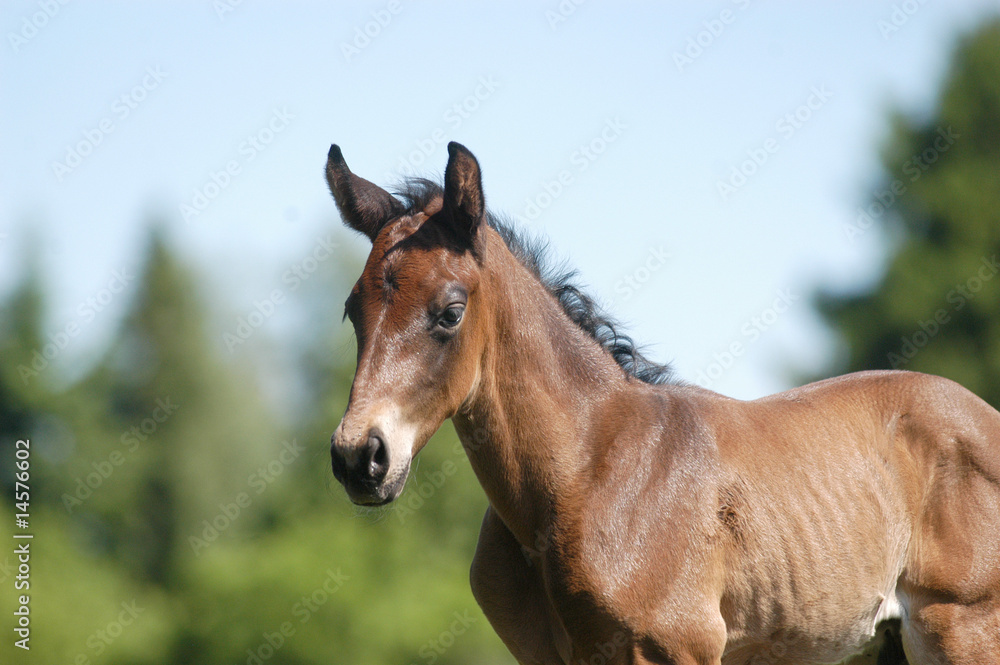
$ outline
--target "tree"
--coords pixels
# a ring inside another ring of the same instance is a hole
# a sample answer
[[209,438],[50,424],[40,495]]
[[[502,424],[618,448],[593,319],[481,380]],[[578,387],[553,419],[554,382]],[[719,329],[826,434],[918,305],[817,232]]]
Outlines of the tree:
[[14,463],[13,442],[28,435],[35,425],[35,411],[45,392],[41,381],[36,380],[44,364],[49,362],[42,353],[45,345],[40,331],[43,299],[36,252],[32,249],[28,250],[29,264],[24,279],[0,310],[0,450],[3,454],[0,460],[0,485],[6,498],[13,491]]
[[915,121],[898,114],[893,117],[892,134],[883,153],[883,174],[870,200],[847,231],[851,239],[875,229],[890,245],[885,272],[870,291],[851,295],[826,291],[817,296],[819,310],[845,343],[832,371],[837,372],[887,368],[923,371],[954,379],[998,407],[1000,402],[1000,177],[1000,20],[993,20],[959,41],[931,120]]
[[[57,390],[53,368],[35,369],[30,360],[52,340],[39,332],[43,300],[39,279],[31,276],[0,310],[0,424],[5,450],[15,438],[32,437],[31,496],[31,530],[35,534],[31,602],[36,636],[31,650],[47,662],[113,662],[148,663],[182,662],[191,625],[200,619],[188,613],[200,556],[227,540],[238,541],[273,528],[259,512],[242,505],[256,469],[279,456],[284,449],[279,427],[264,405],[254,373],[238,360],[228,361],[211,335],[198,279],[175,257],[162,233],[154,232],[123,322],[107,350],[81,380]],[[0,650],[0,661],[9,663],[12,646],[8,640]],[[13,612],[11,593],[0,598],[0,610]],[[4,492],[5,509],[13,494]],[[24,374],[25,364],[38,374]]]

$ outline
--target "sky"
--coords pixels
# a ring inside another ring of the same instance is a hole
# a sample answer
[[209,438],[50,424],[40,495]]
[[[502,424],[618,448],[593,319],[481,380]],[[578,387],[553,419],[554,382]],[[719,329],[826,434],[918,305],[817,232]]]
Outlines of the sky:
[[[0,297],[16,287],[34,237],[49,295],[45,326],[53,336],[75,323],[79,331],[56,362],[67,373],[91,363],[109,341],[135,289],[151,222],[161,223],[171,241],[206,280],[224,322],[245,313],[328,239],[339,219],[322,175],[327,149],[337,142],[353,172],[387,187],[408,174],[441,179],[450,139],[466,144],[482,165],[487,204],[517,220],[519,227],[549,240],[555,257],[579,269],[580,278],[656,360],[673,361],[679,377],[746,400],[789,387],[802,375],[826,370],[837,343],[809,305],[815,290],[856,291],[878,279],[887,247],[877,229],[857,227],[858,212],[880,176],[878,153],[888,134],[890,112],[930,119],[955,39],[998,10],[988,0],[766,3],[749,0],[672,3],[547,1],[537,2],[262,2],[251,0],[75,2],[6,0],[0,10],[0,245]],[[332,261],[353,260],[368,252],[366,239],[337,230]],[[264,326],[281,330],[280,313]],[[337,308],[347,293],[329,294]]]

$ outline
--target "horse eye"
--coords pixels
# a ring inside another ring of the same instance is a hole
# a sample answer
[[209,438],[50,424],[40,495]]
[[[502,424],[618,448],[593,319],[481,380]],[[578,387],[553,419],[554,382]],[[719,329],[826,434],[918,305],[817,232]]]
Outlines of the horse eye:
[[442,313],[439,319],[439,323],[442,327],[449,328],[455,328],[461,320],[465,308],[461,305],[453,305],[445,309]]

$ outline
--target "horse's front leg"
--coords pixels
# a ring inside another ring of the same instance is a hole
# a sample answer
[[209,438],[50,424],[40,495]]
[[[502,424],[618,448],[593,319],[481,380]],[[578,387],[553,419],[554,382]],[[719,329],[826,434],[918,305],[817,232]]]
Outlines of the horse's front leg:
[[[651,626],[645,632],[640,628],[639,633],[633,637],[627,663],[637,665],[721,665],[727,642],[726,625],[717,608],[708,599],[703,603],[692,603],[687,614],[680,623],[673,622],[668,626]],[[768,665],[788,665],[783,661],[779,663],[772,660],[767,660]],[[743,659],[736,658],[737,662],[758,662]]]
[[632,646],[631,659],[624,661],[632,665],[722,665],[721,650],[706,650],[702,648],[679,648],[667,652],[640,641]]
[[490,506],[484,516],[476,552],[471,568],[470,577],[473,594],[493,628],[521,665],[564,665],[566,661],[560,653],[560,648],[569,656],[569,640],[545,593],[539,569],[540,563],[524,551],[511,533]]

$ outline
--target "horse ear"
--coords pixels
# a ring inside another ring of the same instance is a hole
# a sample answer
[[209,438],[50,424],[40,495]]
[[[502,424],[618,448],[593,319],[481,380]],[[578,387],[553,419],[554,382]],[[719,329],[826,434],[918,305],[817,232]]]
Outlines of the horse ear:
[[485,202],[481,179],[480,167],[474,155],[462,145],[456,142],[448,143],[449,160],[445,172],[444,207],[455,231],[472,243],[485,216]]
[[366,235],[373,241],[385,224],[390,220],[403,214],[404,208],[396,198],[378,186],[353,174],[348,167],[338,146],[335,144],[330,147],[326,169],[326,176],[329,187],[344,221],[349,227]]

